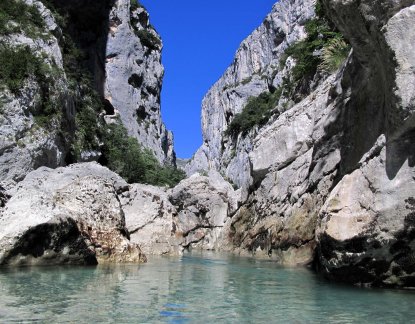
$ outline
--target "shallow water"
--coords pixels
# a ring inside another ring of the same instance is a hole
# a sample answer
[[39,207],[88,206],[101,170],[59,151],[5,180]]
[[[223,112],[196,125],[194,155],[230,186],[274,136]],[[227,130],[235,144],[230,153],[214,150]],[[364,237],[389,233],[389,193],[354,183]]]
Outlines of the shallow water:
[[208,253],[201,255],[186,255],[180,258],[152,258],[147,265],[135,265],[61,268],[36,268],[16,271],[10,270],[0,272],[0,322],[18,322],[129,323],[313,323],[317,322],[332,323],[409,323],[415,321],[415,292],[387,290],[362,289],[328,283],[307,269],[299,268],[281,268],[271,262]]

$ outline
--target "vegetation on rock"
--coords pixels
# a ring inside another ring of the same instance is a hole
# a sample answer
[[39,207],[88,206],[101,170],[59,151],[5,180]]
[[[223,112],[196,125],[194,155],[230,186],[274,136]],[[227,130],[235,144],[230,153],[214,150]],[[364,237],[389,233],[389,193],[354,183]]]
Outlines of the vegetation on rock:
[[135,0],[130,0],[130,10],[131,12],[143,7],[141,3],[139,1]]
[[0,82],[6,86],[13,94],[18,95],[25,84],[30,80],[36,82],[39,88],[39,100],[36,109],[32,112],[37,123],[41,126],[45,126],[49,124],[52,119],[60,114],[60,109],[56,99],[59,94],[55,86],[55,84],[59,78],[59,72],[57,67],[47,64],[42,57],[37,56],[29,46],[17,46],[13,47],[1,42],[0,47]]
[[45,29],[45,25],[42,17],[38,9],[35,5],[29,5],[20,0],[4,0],[0,2],[0,35],[7,35],[15,33],[22,32],[26,34],[30,37],[36,36],[42,33]]
[[292,81],[297,83],[303,81],[308,82],[315,74],[319,68],[327,72],[333,72],[344,62],[350,50],[350,48],[343,36],[330,21],[327,16],[322,5],[318,2],[316,5],[316,18],[310,20],[305,24],[305,28],[307,35],[305,39],[294,44],[287,48],[281,60],[281,65],[284,65],[287,58],[291,56],[295,59],[296,63],[291,72]]
[[160,48],[161,44],[161,43],[160,39],[155,36],[154,34],[149,31],[145,29],[141,29],[143,30],[135,30],[135,34],[139,37],[142,44],[144,46],[150,49],[151,50],[156,50]]
[[[329,72],[335,72],[347,57],[350,50],[350,46],[328,18],[320,2],[316,3],[316,18],[306,22],[305,27],[307,35],[305,39],[294,44],[287,48],[281,59],[280,66],[285,65],[287,58],[291,57],[295,59],[295,65],[284,79],[280,86],[274,92],[265,92],[256,97],[251,97],[243,109],[241,113],[235,115],[224,134],[235,137],[239,134],[245,135],[256,126],[261,127],[270,119],[274,112],[280,98],[284,97],[295,102],[300,101],[310,90],[310,82],[318,71]],[[247,77],[246,82],[251,81]],[[224,91],[228,87],[224,87]]]
[[[49,8],[62,32],[58,40],[63,56],[63,71],[50,62],[50,58],[37,54],[28,46],[13,46],[0,41],[0,83],[17,96],[31,82],[37,85],[39,90],[37,107],[32,111],[36,124],[42,128],[52,127],[60,133],[69,150],[66,162],[71,163],[82,161],[84,153],[92,153],[92,157],[101,155],[99,162],[122,176],[130,183],[137,182],[155,185],[174,186],[185,177],[185,173],[173,167],[160,165],[153,152],[142,147],[136,139],[129,136],[124,126],[120,124],[107,125],[103,117],[105,113],[103,99],[96,90],[96,85],[87,64],[88,54],[77,41],[76,36],[72,35],[66,18],[69,14],[66,9],[56,7],[52,1],[45,0],[43,3]],[[27,34],[26,28],[33,28],[47,36],[43,19],[35,6],[30,6],[19,0],[0,1],[0,36],[12,33],[24,33],[29,37],[35,38],[39,36]],[[145,46],[153,48],[162,44],[160,40],[148,31],[136,31]],[[69,107],[65,119],[60,107]],[[133,11],[140,6],[136,1],[131,1]],[[139,86],[140,79],[130,80],[135,86]],[[63,76],[67,77],[66,82],[62,84]]]
[[250,97],[247,104],[243,109],[241,113],[235,115],[225,132],[225,135],[232,136],[234,137],[241,133],[245,136],[254,126],[263,126],[270,118],[273,114],[275,108],[281,95],[281,89],[280,88],[272,92],[265,92],[261,93],[258,97]]
[[135,138],[128,136],[125,126],[118,124],[109,125],[103,137],[103,164],[108,166],[110,169],[119,174],[130,183],[144,183],[162,186],[166,185],[172,187],[185,178],[185,173],[181,170],[171,167],[165,166],[161,166],[151,151],[142,147]]

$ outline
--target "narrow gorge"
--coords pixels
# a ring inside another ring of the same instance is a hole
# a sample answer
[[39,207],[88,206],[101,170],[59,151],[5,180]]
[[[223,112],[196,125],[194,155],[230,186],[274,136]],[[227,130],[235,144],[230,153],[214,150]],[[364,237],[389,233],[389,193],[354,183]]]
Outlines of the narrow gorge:
[[279,0],[261,25],[241,43],[232,63],[204,97],[201,111],[203,143],[191,159],[179,168],[176,164],[173,136],[161,119],[161,92],[164,70],[161,60],[162,40],[149,21],[149,14],[143,6],[131,0],[11,0],[0,4],[0,264],[3,268],[39,265],[80,265],[145,262],[153,255],[181,255],[187,250],[224,252],[268,260],[286,266],[309,266],[329,280],[362,286],[415,288],[415,124],[413,115],[415,108],[415,4],[413,0],[317,0]]

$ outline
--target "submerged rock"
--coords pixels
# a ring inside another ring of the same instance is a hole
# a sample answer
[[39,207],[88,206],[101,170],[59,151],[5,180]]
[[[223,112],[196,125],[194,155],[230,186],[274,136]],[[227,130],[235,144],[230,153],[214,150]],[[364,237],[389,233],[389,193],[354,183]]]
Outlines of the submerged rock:
[[118,175],[95,163],[84,163],[54,170],[44,167],[32,172],[19,185],[9,192],[11,196],[5,207],[1,210],[0,219],[0,265],[26,266],[32,265],[71,264],[93,264],[104,262],[142,262],[146,260],[138,245],[130,242],[125,224],[124,214],[117,194],[128,188],[127,184]]

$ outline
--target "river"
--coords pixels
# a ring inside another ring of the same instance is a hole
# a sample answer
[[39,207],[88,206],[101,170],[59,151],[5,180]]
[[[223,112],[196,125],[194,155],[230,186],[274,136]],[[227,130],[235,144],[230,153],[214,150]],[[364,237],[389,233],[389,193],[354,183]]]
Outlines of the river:
[[0,271],[0,322],[95,323],[409,323],[415,321],[415,292],[405,291],[358,288],[330,283],[306,268],[281,268],[273,262],[212,253],[190,254],[175,258],[152,257],[146,265],[118,265],[90,267],[50,267]]

